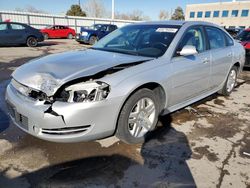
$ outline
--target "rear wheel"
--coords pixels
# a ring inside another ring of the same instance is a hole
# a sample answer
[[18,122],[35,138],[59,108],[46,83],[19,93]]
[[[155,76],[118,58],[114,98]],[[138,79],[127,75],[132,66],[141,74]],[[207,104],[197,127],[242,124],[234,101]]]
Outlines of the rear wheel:
[[158,120],[159,110],[159,106],[157,98],[155,94],[152,90],[146,89],[141,89],[136,92],[127,100],[122,109],[118,121],[116,135],[119,139],[125,142],[130,144],[137,143],[142,143],[145,139],[148,133],[154,129]]
[[29,37],[26,42],[27,46],[30,47],[36,47],[38,45],[38,41],[37,40],[35,37]]
[[67,37],[69,39],[73,39],[73,34],[71,33],[69,33]]
[[96,36],[91,36],[89,40],[89,44],[92,45],[96,43],[98,39]]
[[219,93],[225,96],[229,96],[233,90],[236,84],[237,79],[237,75],[238,69],[236,66],[233,66],[230,71],[228,75],[227,80],[225,83],[223,88]]

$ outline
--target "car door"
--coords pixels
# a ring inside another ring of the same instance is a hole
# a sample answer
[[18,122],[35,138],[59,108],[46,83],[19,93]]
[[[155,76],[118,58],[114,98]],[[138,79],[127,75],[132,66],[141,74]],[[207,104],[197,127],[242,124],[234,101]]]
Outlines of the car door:
[[10,23],[10,34],[9,36],[11,45],[12,44],[17,44],[26,43],[27,33],[28,32],[24,26],[20,24],[14,23]]
[[0,26],[0,44],[2,45],[9,44],[10,40],[9,41],[10,32],[9,25],[6,23],[1,23]]
[[58,32],[59,36],[59,37],[63,38],[67,37],[68,33],[68,29],[64,26],[60,26],[59,29],[59,34]]
[[57,26],[53,26],[52,28],[51,26],[50,33],[50,37],[54,38],[58,37],[57,31],[58,33],[59,27]]
[[99,31],[98,38],[100,39],[107,35],[108,33],[107,28],[109,28],[105,25],[101,26],[101,27]]
[[231,46],[233,44],[227,44],[226,37],[224,33],[221,29],[214,27],[208,26],[210,27],[205,27],[206,32],[209,43],[209,46],[211,50],[211,57],[212,55],[211,63],[212,67],[211,74],[211,87],[214,88],[218,87],[219,85],[223,83],[223,82],[227,76],[229,70],[232,63],[233,54]]
[[[210,73],[211,63],[211,59],[210,52],[207,47],[206,40],[203,27],[199,26],[194,26],[196,27],[191,27],[187,29],[178,45],[176,49],[173,57],[171,61],[172,75],[173,73],[172,80],[172,88],[170,92],[170,96],[169,105],[172,106],[184,102],[201,94],[209,90]],[[198,53],[194,55],[185,56],[181,56],[180,52],[185,45],[190,45],[195,47]]]

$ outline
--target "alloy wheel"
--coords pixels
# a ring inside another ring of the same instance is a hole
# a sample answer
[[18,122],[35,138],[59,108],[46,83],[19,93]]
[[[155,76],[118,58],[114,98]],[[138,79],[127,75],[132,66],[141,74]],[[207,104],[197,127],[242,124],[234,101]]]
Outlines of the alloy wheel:
[[229,74],[227,82],[227,87],[226,85],[227,92],[231,92],[233,89],[236,83],[237,74],[235,70],[233,69],[232,69]]
[[155,106],[154,102],[149,98],[142,98],[136,103],[130,112],[128,122],[128,126],[129,132],[132,136],[137,138],[142,137],[149,131],[151,130],[153,125],[156,113]]

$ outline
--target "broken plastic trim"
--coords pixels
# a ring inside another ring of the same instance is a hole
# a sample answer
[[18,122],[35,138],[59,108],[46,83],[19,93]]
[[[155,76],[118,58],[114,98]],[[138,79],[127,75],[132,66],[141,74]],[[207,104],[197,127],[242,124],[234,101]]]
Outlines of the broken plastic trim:
[[62,119],[64,123],[64,125],[65,123],[66,125],[65,120],[63,115],[60,115],[52,109],[52,105],[53,105],[52,103],[51,106],[45,111],[44,112],[44,113],[48,113],[55,116],[60,116]]

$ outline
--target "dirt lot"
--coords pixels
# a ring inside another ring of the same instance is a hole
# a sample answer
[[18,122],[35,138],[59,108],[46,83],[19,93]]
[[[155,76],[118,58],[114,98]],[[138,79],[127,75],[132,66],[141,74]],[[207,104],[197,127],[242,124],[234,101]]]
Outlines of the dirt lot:
[[201,187],[250,187],[250,156],[246,155],[250,152],[250,70],[245,70],[238,81],[238,86],[229,98],[214,95],[191,106],[161,118],[159,122],[159,128],[153,133],[152,138],[142,145],[127,145],[121,142],[114,137],[98,141],[73,144],[60,144],[44,141],[25,134],[12,124],[7,115],[4,99],[5,89],[10,80],[10,74],[17,67],[31,59],[48,54],[84,48],[72,40],[49,40],[36,48],[20,47],[0,47],[0,187],[98,187]]

